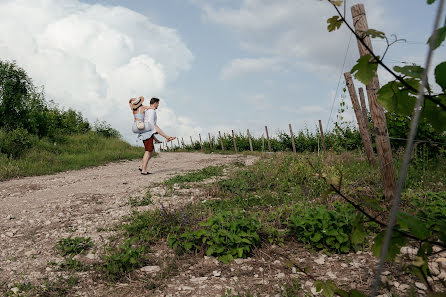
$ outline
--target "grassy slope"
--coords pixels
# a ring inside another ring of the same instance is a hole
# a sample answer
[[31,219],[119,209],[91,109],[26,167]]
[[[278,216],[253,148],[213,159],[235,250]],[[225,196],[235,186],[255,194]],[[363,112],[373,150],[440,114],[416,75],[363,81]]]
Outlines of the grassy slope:
[[132,146],[120,139],[116,138],[106,138],[92,132],[86,134],[69,136],[63,143],[54,143],[47,139],[42,139],[31,149],[18,159],[7,158],[6,155],[0,155],[0,180],[4,180],[21,176],[31,176],[47,174],[69,170],[79,169],[91,166],[95,166],[118,160],[140,158],[143,153],[142,148]]

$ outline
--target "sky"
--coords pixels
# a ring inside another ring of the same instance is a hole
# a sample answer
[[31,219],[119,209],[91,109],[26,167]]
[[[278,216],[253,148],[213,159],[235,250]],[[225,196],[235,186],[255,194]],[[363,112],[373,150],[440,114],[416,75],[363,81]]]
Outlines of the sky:
[[[130,131],[133,119],[128,103],[129,98],[140,96],[161,98],[161,104],[158,111],[158,125],[169,135],[184,137],[185,141],[202,135],[245,131],[249,129],[255,136],[262,136],[265,124],[273,135],[288,128],[291,123],[295,132],[304,128],[314,132],[319,119],[329,131],[333,126],[339,105],[343,99],[350,106],[349,97],[343,93],[343,73],[350,70],[359,56],[356,42],[345,26],[334,32],[328,32],[326,20],[335,14],[333,7],[325,1],[313,0],[105,0],[0,0],[0,60],[14,60],[26,70],[37,86],[43,86],[48,100],[53,100],[62,108],[79,110],[90,122],[105,121],[120,132],[129,143],[137,144],[136,136]],[[413,64],[423,65],[427,50],[426,41],[431,32],[437,5],[427,5],[425,0],[347,0],[347,18],[351,23],[350,6],[359,2],[365,4],[369,27],[406,40],[392,45],[383,60],[391,66]],[[446,47],[442,46],[435,52],[434,65],[446,58]],[[376,54],[382,54],[386,45],[383,40],[372,40]],[[379,73],[381,84],[389,80],[391,76],[380,69]],[[354,118],[350,107],[343,116],[348,120]]]

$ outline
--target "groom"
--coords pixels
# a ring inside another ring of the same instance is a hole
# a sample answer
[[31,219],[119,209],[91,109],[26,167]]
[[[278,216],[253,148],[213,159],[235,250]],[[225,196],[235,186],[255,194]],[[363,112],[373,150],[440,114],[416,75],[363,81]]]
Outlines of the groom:
[[161,130],[157,124],[157,116],[156,111],[158,108],[160,99],[156,98],[151,98],[150,102],[150,106],[148,108],[145,112],[144,118],[144,122],[154,129],[140,134],[140,136],[143,140],[145,151],[142,161],[141,168],[141,174],[144,175],[152,174],[147,171],[147,166],[149,161],[155,153],[154,146],[154,134],[159,134],[164,137],[168,141],[174,140],[177,137],[172,137],[168,136]]

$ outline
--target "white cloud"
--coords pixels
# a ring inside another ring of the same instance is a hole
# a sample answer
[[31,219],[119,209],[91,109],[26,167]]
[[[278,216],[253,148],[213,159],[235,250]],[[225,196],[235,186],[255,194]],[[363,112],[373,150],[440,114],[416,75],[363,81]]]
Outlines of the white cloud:
[[242,99],[250,104],[257,110],[267,110],[272,108],[273,106],[271,102],[271,98],[267,98],[267,96],[263,94],[247,94],[245,93],[240,96]]
[[[305,0],[281,0],[277,1],[259,0],[244,0],[236,2],[230,0],[212,4],[196,1],[203,11],[203,17],[205,21],[223,26],[238,36],[241,49],[256,54],[268,55],[278,57],[296,67],[305,69],[320,76],[331,79],[338,75],[340,64],[343,60],[350,34],[345,28],[335,32],[328,32],[326,20],[337,13],[327,1]],[[391,20],[385,17],[384,0],[364,0],[370,26],[376,29],[381,29],[385,27],[387,32],[391,31],[399,21],[395,17]],[[344,69],[350,69],[358,55],[354,39],[351,44],[350,53],[347,64]],[[360,1],[349,1],[348,6]],[[375,46],[378,51],[383,44]],[[350,14],[349,9],[346,14]]]
[[268,71],[276,71],[280,68],[278,64],[279,62],[277,58],[245,58],[243,59],[234,59],[222,69],[220,77],[224,80],[234,79],[242,76],[246,74],[263,72]]
[[[127,104],[128,98],[143,95],[147,98],[161,94],[169,82],[177,78],[179,73],[189,69],[194,57],[175,30],[152,23],[147,17],[123,7],[85,4],[77,0],[5,0],[0,2],[0,55],[3,59],[14,60],[27,71],[37,85],[44,85],[48,97],[66,108],[73,108],[80,111],[92,121],[96,119],[107,121],[121,132],[128,140],[133,139],[130,129],[132,116]],[[179,127],[169,126],[171,133],[191,129],[189,120],[177,117],[173,111],[164,105],[160,110],[162,123],[176,123]]]

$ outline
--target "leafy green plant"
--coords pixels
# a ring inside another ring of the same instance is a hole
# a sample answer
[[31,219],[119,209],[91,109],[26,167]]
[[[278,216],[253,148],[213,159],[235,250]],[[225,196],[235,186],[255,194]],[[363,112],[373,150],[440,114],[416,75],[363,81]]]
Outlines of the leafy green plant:
[[[306,209],[296,209],[289,219],[289,224],[290,234],[296,237],[303,242],[308,244],[313,247],[320,249],[324,248],[339,253],[348,253],[352,247],[352,234],[354,230],[354,224],[355,218],[354,209],[350,206],[346,204],[336,204],[335,209],[330,210],[325,206],[313,206]],[[358,234],[353,238],[356,243],[360,243],[363,232],[357,232]]]
[[260,224],[256,219],[243,212],[237,212],[233,214],[229,211],[223,211],[213,216],[203,223],[199,223],[202,228],[194,231],[187,231],[180,235],[175,235],[169,236],[168,241],[169,246],[175,249],[183,249],[187,251],[198,250],[202,245],[206,250],[206,255],[211,256],[215,256],[224,263],[228,263],[232,261],[236,258],[243,258],[247,257],[254,247],[259,243],[260,239],[258,232]]
[[71,255],[72,256],[82,253],[84,253],[93,246],[93,241],[92,243],[91,238],[78,237],[72,238],[70,235],[69,237],[59,240],[56,246],[56,248],[60,251],[63,256]]
[[105,255],[103,257],[104,262],[102,263],[101,267],[106,276],[113,280],[117,280],[118,279],[127,273],[135,269],[143,266],[146,260],[144,256],[144,252],[147,251],[145,247],[139,247],[134,246],[134,241],[136,241],[132,239],[127,240],[117,248],[111,250]]

